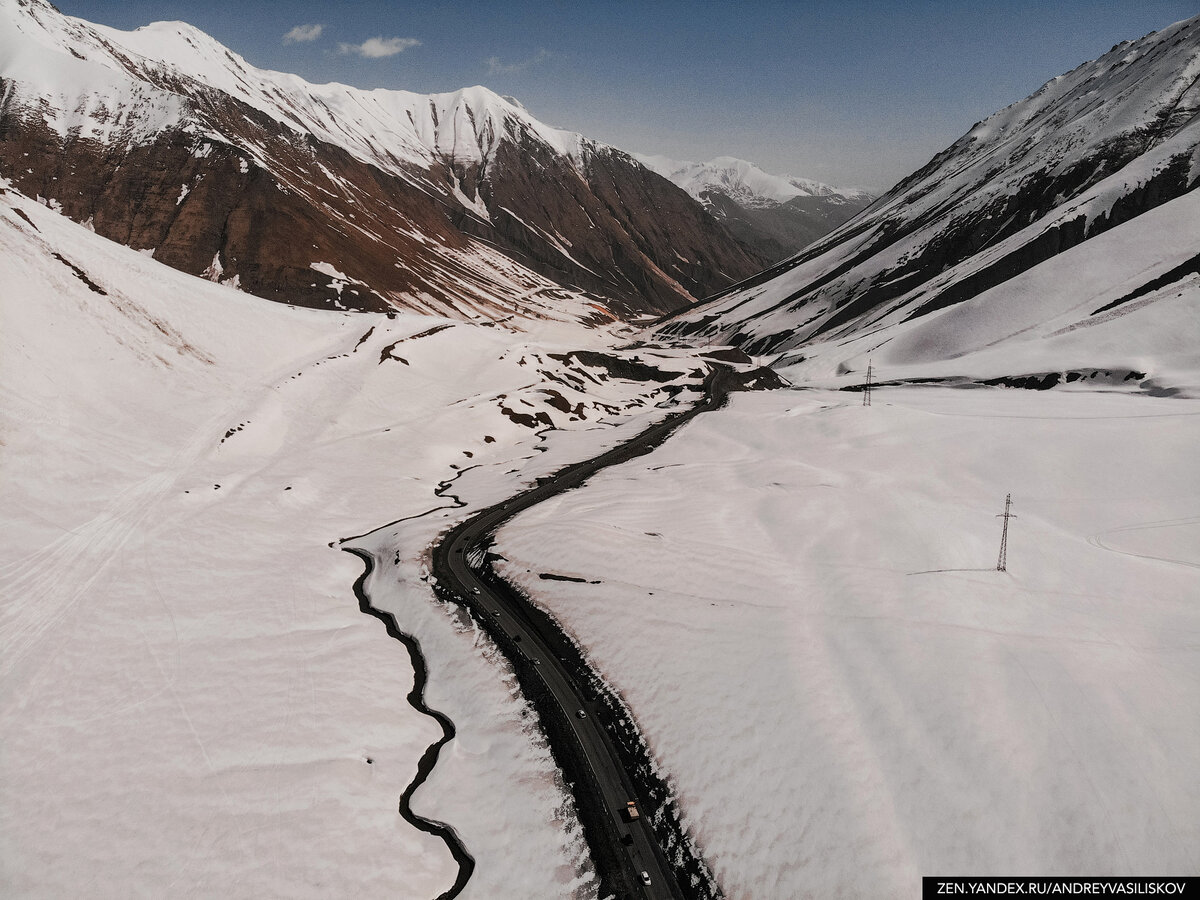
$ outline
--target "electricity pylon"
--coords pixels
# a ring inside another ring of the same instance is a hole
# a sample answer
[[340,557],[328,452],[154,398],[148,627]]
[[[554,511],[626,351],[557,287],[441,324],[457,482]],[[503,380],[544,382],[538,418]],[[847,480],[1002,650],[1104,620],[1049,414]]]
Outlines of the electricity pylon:
[[869,361],[863,393],[863,406],[871,406],[871,382],[873,371],[870,359]]
[[1007,493],[1006,497],[1004,513],[996,516],[1004,519],[1000,549],[996,570],[1002,572],[1006,572],[1007,538],[1009,519],[1018,517],[1011,513],[1011,493]]

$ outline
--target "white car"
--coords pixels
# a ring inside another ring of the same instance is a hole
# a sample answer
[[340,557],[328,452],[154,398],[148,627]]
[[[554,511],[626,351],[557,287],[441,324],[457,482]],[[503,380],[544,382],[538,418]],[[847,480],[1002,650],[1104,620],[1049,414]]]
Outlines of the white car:
[[642,881],[644,885],[651,885],[651,879],[649,873],[645,871],[643,871],[640,873]]

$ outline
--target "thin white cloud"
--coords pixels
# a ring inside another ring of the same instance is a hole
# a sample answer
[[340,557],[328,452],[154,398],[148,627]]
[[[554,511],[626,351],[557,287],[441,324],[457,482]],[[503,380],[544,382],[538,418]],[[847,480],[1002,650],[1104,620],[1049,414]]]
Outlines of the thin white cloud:
[[420,46],[422,42],[418,39],[397,37],[385,38],[378,36],[369,39],[360,44],[339,43],[339,52],[343,54],[356,54],[371,59],[388,57],[398,54],[411,47]]
[[284,44],[311,42],[319,38],[325,25],[319,24],[304,24],[302,25],[297,25],[284,35],[283,40]]
[[488,75],[503,75],[516,73],[538,64],[551,57],[551,53],[544,49],[539,49],[536,54],[524,60],[512,63],[503,63],[499,57],[494,56],[484,60],[488,67]]

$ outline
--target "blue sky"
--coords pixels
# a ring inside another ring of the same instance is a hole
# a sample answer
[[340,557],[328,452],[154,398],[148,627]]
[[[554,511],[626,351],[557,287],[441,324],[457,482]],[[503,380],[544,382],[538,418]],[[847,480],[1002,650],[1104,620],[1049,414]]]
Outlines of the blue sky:
[[[198,26],[260,67],[292,72],[311,80],[439,93],[478,83],[519,99],[539,119],[630,150],[695,160],[726,154],[751,160],[770,171],[881,191],[918,167],[988,114],[1035,91],[1044,81],[1104,52],[1120,40],[1131,39],[1197,13],[1193,0],[1078,0],[1074,2],[979,2],[972,0],[757,2],[460,2],[273,2],[261,0],[56,0],[63,12],[126,30],[157,20],[182,20]],[[284,41],[285,35],[299,25],[323,25],[313,39]]]

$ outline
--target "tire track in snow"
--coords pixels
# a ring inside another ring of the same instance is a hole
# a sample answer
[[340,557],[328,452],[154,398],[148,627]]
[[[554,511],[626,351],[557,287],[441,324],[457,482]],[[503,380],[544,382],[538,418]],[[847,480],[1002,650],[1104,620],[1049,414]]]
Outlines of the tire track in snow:
[[[69,614],[155,512],[218,444],[214,439],[232,422],[247,419],[300,368],[302,372],[342,354],[329,355],[314,362],[307,354],[263,375],[258,389],[248,398],[237,394],[230,405],[218,410],[194,430],[167,459],[156,464],[159,471],[120,490],[90,520],[63,530],[63,534],[30,555],[0,567],[0,592],[14,600],[0,610],[0,678],[6,678],[15,671],[55,626]],[[347,343],[346,337],[338,336],[338,348]]]
[[1200,569],[1200,563],[1166,557],[1149,555],[1121,549],[1110,545],[1103,540],[1104,537],[1132,532],[1200,524],[1200,517],[1192,517],[1129,525],[1093,534],[1087,537],[1087,542],[1093,546],[1111,552],[1136,558]]

